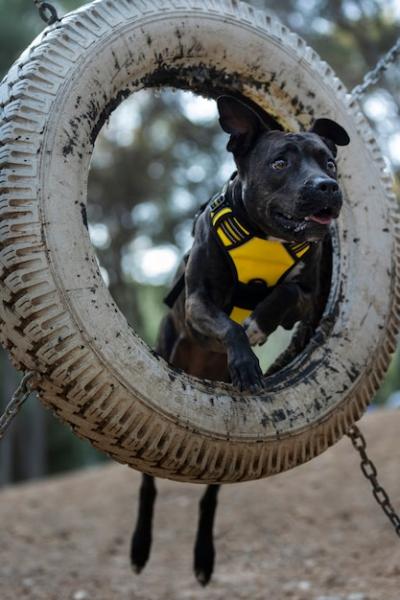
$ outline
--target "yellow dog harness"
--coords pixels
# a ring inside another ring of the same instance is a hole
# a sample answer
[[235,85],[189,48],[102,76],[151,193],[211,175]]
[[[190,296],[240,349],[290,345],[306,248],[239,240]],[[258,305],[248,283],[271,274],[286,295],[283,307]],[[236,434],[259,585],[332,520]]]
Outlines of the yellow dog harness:
[[[274,286],[283,281],[311,248],[311,244],[307,242],[299,243],[286,243],[267,239],[256,235],[249,230],[249,226],[241,222],[227,201],[224,193],[212,199],[210,206],[210,226],[224,252],[231,270],[234,281],[234,290],[232,303],[226,310],[232,320],[241,323],[248,317],[258,304],[268,296]],[[185,274],[183,273],[167,296],[163,301],[171,308],[184,288]],[[195,218],[195,224],[198,217],[207,205],[203,205]]]
[[211,226],[227,257],[235,282],[235,288],[232,305],[228,311],[229,317],[240,324],[264,298],[270,293],[271,289],[283,280],[293,268],[311,248],[311,243],[287,243],[265,239],[252,234],[234,213],[231,207],[224,201],[224,197],[220,196],[211,203],[211,210],[210,214]]

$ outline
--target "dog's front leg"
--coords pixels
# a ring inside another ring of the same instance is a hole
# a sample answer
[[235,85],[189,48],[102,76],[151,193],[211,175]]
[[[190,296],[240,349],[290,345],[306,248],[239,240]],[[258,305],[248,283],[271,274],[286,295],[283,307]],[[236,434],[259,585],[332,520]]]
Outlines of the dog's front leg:
[[312,306],[311,294],[303,290],[299,284],[295,283],[285,283],[277,286],[266,299],[257,306],[249,317],[244,321],[243,326],[251,346],[263,344],[271,333],[280,325],[287,329],[291,329],[297,321],[304,319],[306,315],[310,313]]
[[199,289],[187,296],[186,303],[186,323],[198,334],[207,338],[218,341],[227,354],[227,362],[232,384],[241,391],[248,390],[255,392],[263,387],[262,372],[257,358],[250,347],[249,342],[243,327],[233,321],[208,298],[207,293]]

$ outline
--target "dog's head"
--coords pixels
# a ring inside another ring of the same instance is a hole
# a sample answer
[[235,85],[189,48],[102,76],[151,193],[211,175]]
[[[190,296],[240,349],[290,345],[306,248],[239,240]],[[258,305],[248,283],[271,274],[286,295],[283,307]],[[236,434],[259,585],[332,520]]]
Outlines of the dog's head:
[[342,204],[342,194],[338,185],[335,159],[338,145],[347,145],[351,139],[340,125],[329,119],[317,119],[309,131],[300,133],[288,133],[272,129],[260,110],[255,109],[240,100],[230,96],[221,96],[217,101],[221,126],[230,136],[227,148],[234,156],[242,186],[242,200],[249,219],[266,234],[288,241],[320,240],[324,237],[332,220],[338,217]]

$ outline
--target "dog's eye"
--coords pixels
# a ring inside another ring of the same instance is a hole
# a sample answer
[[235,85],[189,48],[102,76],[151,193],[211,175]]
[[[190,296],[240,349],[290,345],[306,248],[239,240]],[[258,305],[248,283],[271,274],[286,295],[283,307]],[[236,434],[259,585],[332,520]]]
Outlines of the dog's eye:
[[328,160],[327,163],[327,167],[330,171],[335,172],[336,172],[336,165],[334,161],[330,160]]
[[287,167],[288,166],[288,162],[284,159],[277,159],[272,163],[272,167],[273,169],[278,171],[283,169]]

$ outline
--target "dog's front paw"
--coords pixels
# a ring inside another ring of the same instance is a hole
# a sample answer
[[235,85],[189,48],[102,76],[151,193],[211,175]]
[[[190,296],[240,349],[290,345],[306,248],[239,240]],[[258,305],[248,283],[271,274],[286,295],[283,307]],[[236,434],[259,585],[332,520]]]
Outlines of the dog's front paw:
[[261,330],[254,317],[249,316],[243,323],[243,327],[246,333],[248,339],[251,346],[262,345],[267,339],[267,334]]
[[248,390],[255,393],[261,390],[264,386],[263,375],[258,359],[250,349],[249,353],[244,356],[240,354],[230,359],[228,364],[232,385],[239,390],[242,391]]

